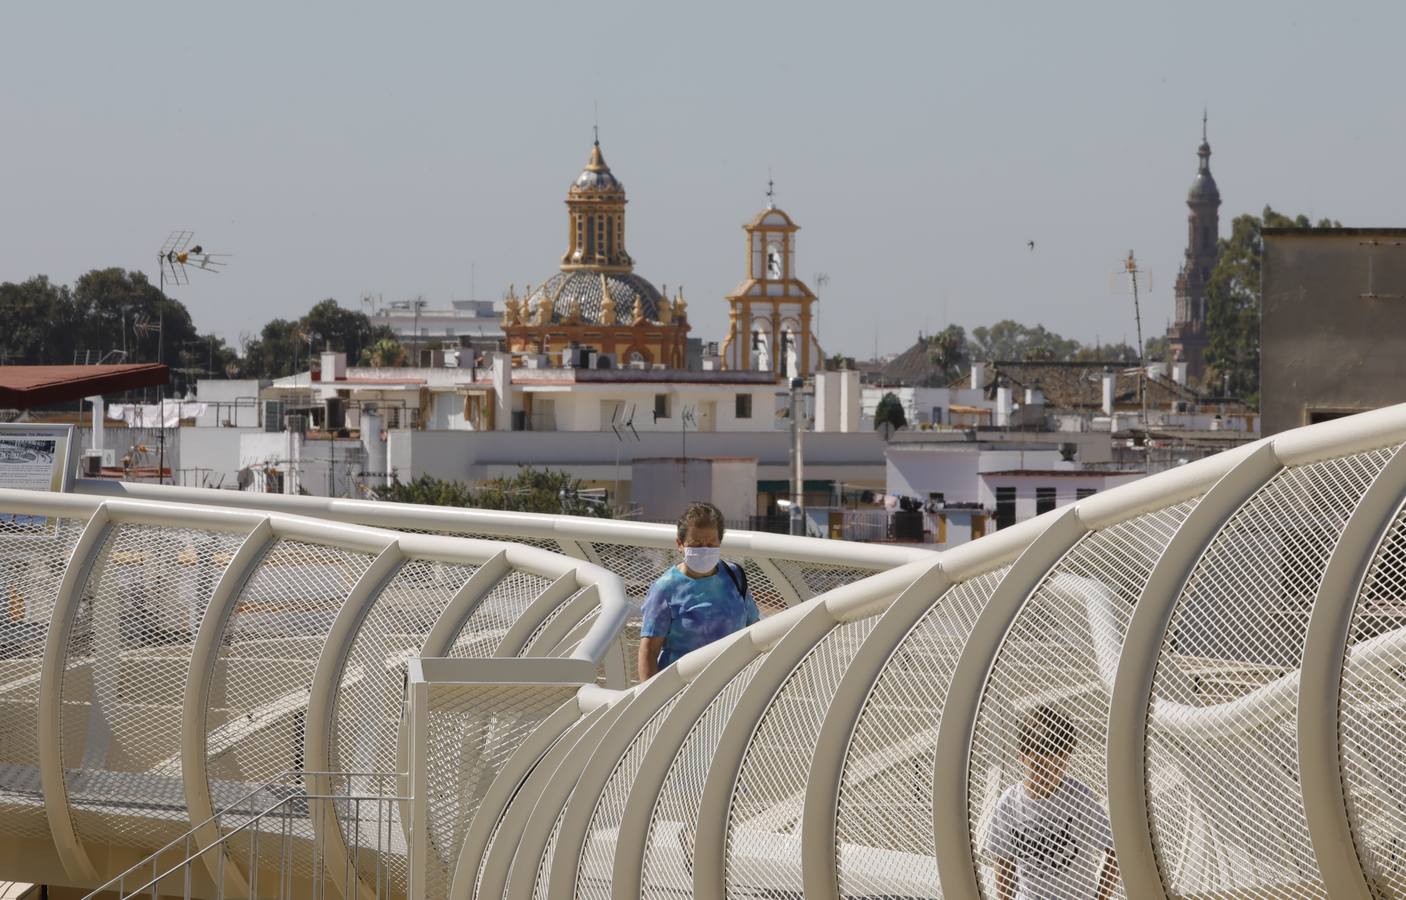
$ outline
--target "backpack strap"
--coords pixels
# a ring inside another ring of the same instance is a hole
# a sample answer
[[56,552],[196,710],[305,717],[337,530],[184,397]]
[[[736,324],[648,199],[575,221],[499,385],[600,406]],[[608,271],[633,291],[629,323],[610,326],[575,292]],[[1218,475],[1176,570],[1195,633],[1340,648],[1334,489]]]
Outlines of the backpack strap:
[[745,598],[748,594],[748,584],[747,573],[742,565],[728,562],[724,560],[720,562],[738,592],[740,597]]

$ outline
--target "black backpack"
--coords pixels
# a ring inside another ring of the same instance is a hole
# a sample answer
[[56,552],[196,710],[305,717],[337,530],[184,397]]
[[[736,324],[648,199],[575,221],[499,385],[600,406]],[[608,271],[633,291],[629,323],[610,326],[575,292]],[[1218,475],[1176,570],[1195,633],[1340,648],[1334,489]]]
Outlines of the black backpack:
[[728,575],[738,592],[740,597],[745,599],[748,594],[748,580],[745,568],[740,564],[730,563],[721,559],[719,564]]

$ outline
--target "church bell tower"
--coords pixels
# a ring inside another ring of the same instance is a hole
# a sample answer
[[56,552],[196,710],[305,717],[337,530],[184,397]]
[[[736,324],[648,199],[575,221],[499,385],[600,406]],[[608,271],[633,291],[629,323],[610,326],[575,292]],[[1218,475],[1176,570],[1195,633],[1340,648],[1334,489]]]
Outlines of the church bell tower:
[[744,225],[747,244],[747,277],[726,298],[730,306],[728,330],[721,353],[727,369],[746,371],[770,371],[784,378],[808,376],[823,367],[824,356],[814,333],[814,305],[818,299],[807,285],[796,276],[795,236],[800,227],[773,203],[773,189],[768,183],[768,206]]
[[1218,214],[1221,198],[1209,165],[1211,151],[1206,132],[1206,117],[1203,112],[1203,139],[1198,149],[1198,171],[1187,196],[1188,216],[1188,240],[1183,263],[1175,284],[1175,306],[1174,323],[1167,333],[1170,355],[1186,362],[1189,377],[1199,381],[1205,373],[1204,355],[1208,342],[1206,327],[1207,309],[1207,287],[1218,258]]

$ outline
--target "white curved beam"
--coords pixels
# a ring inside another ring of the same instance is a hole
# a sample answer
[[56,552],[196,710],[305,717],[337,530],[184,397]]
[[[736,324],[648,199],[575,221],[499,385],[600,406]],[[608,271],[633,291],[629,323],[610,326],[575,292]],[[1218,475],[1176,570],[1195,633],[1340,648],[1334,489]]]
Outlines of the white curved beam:
[[[221,638],[244,586],[266,553],[277,540],[271,523],[266,517],[257,523],[232,557],[213,592],[191,650],[191,663],[183,701],[181,724],[181,760],[182,782],[195,845],[202,850],[219,841],[220,835],[208,780],[205,715]],[[213,879],[219,879],[221,867],[226,879],[226,889],[238,895],[248,889],[236,861],[227,858],[225,865],[212,853],[200,855]],[[222,848],[219,853],[229,857]]]
[[[693,897],[714,900],[726,895],[727,839],[729,816],[742,766],[757,726],[789,676],[815,645],[840,623],[823,602],[810,606],[804,615],[771,650],[741,694],[729,717],[710,763],[704,787],[695,837],[693,875]],[[794,759],[796,766],[808,766],[809,759]]]
[[508,551],[504,549],[498,552],[480,566],[466,581],[440,614],[423,643],[420,655],[424,657],[446,657],[462,629],[474,612],[498,583],[513,570],[508,558]]
[[[303,769],[307,773],[326,773],[331,765],[331,739],[337,689],[349,653],[361,626],[375,601],[406,560],[398,541],[393,540],[384,547],[354,584],[340,608],[326,637],[312,679],[304,719]],[[312,815],[314,839],[322,842],[326,867],[339,891],[346,895],[345,877],[349,850],[334,804],[321,804],[322,815]],[[331,780],[324,774],[306,774],[305,779],[308,794],[328,796],[332,793]]]
[[61,714],[65,659],[74,622],[89,575],[98,558],[109,530],[110,517],[104,503],[94,509],[72,551],[58,590],[46,637],[40,680],[38,734],[39,765],[45,809],[55,849],[65,870],[72,878],[91,883],[97,880],[98,873],[76,834],[68,801],[63,767]]
[[[489,842],[493,839],[508,806],[526,786],[525,782],[541,761],[544,766],[553,762],[548,755],[571,727],[582,720],[582,710],[577,702],[569,702],[561,706],[539,724],[505,762],[481,798],[465,832],[449,887],[449,897],[473,898],[480,864]],[[573,747],[575,742],[564,742]]]
[[835,832],[842,773],[852,735],[874,685],[896,647],[954,582],[935,561],[928,570],[913,581],[883,614],[865,640],[836,688],[816,741],[818,747],[834,748],[834,752],[816,755],[812,761],[804,802],[801,838],[804,894],[809,897],[837,897],[840,889],[837,874],[838,849]]
[[494,657],[511,658],[523,655],[528,641],[539,624],[543,621],[559,606],[580,589],[575,572],[569,572],[560,576],[532,601],[509,627],[494,652]]
[[1004,638],[1022,607],[1050,571],[1088,531],[1079,518],[1077,506],[1070,506],[1055,515],[1041,534],[1017,558],[979,614],[963,646],[948,687],[939,724],[935,752],[932,809],[935,856],[944,897],[953,900],[981,900],[968,811],[969,769],[972,739],[987,680]]
[[[483,863],[484,879],[502,880],[506,885],[504,900],[531,900],[537,874],[542,864],[556,821],[568,803],[589,757],[587,752],[567,754],[545,783],[539,796],[527,798],[532,807],[520,830],[521,837],[516,847],[493,845]],[[634,700],[634,695],[627,695],[604,712],[601,717],[582,737],[578,746],[585,748],[593,747],[608,734],[614,724]],[[560,896],[560,892],[552,891],[549,896]]]
[[777,591],[782,595],[783,599],[788,607],[797,605],[804,600],[798,589],[769,556],[749,557],[767,576]]
[[638,687],[628,705],[594,748],[581,772],[570,798],[556,844],[550,876],[554,891],[560,890],[573,895],[577,881],[579,860],[588,837],[587,833],[606,784],[640,732],[661,709],[687,686],[677,666],[670,666]]
[[692,677],[679,700],[664,721],[635,776],[626,802],[618,835],[612,873],[612,897],[638,899],[641,893],[642,869],[651,825],[661,789],[675,759],[695,724],[718,695],[760,652],[755,642],[745,634],[718,653],[702,670]]
[[1282,468],[1271,443],[1265,441],[1248,454],[1209,489],[1175,533],[1152,570],[1129,623],[1110,700],[1107,762],[1109,813],[1121,877],[1128,897],[1166,897],[1151,833],[1146,790],[1146,726],[1159,652],[1178,598],[1199,559],[1231,516]]
[[1297,731],[1302,799],[1314,852],[1324,883],[1333,886],[1333,895],[1368,900],[1374,896],[1362,868],[1347,811],[1340,756],[1340,708],[1342,676],[1352,621],[1367,572],[1406,497],[1406,451],[1398,449],[1373,481],[1350,516],[1326,566],[1317,591],[1304,644],[1298,700]]
[[[527,645],[523,651],[523,656],[548,656],[567,639],[599,604],[598,594],[593,584],[570,598],[562,609]],[[585,630],[589,631],[590,625]]]

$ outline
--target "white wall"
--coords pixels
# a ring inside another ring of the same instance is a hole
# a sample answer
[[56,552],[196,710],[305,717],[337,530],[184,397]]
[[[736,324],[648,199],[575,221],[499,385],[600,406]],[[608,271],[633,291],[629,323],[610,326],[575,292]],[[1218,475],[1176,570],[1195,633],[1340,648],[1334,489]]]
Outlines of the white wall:
[[[187,486],[232,488],[236,485],[238,472],[243,466],[244,441],[247,436],[264,436],[261,428],[202,427],[198,426],[182,426],[178,431],[178,439],[182,451],[183,467],[189,469],[209,469],[211,472],[191,472],[186,476]],[[280,454],[287,448],[282,434],[269,435],[278,446]]]
[[942,492],[946,502],[977,502],[979,498],[979,464],[981,456],[976,447],[962,449],[959,445],[951,448],[905,447],[890,445],[886,454],[887,470],[887,489],[889,493],[926,499],[930,492]]
[[260,423],[259,397],[261,388],[265,384],[255,379],[208,379],[197,382],[197,397],[200,402],[210,404],[205,413],[196,419],[197,427],[216,427],[231,423],[236,427],[257,427]]

